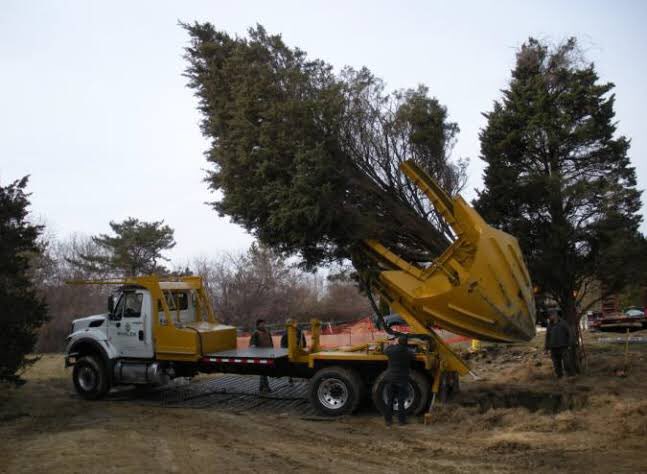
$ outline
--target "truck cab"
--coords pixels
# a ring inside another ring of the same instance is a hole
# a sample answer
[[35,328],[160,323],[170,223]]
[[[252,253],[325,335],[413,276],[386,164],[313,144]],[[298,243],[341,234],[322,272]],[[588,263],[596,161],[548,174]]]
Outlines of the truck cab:
[[71,334],[67,337],[65,354],[66,366],[74,366],[73,380],[78,393],[85,398],[93,399],[103,396],[111,386],[122,384],[161,384],[176,376],[191,375],[195,372],[195,364],[204,354],[236,348],[236,328],[218,323],[216,319],[199,277],[187,277],[170,281],[160,281],[153,276],[132,278],[121,281],[94,281],[77,283],[104,284],[121,284],[109,298],[107,313],[74,320]]

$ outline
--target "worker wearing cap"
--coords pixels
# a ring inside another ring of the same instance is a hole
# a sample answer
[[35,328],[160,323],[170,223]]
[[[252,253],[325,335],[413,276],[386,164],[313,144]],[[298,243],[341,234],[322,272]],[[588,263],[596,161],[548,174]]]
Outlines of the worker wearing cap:
[[555,373],[558,378],[562,377],[565,370],[567,376],[575,376],[570,353],[570,348],[573,342],[572,332],[567,322],[560,317],[557,309],[551,307],[548,311],[549,323],[546,330],[545,347],[546,352],[550,351]]
[[[273,343],[271,334],[265,325],[265,320],[259,318],[256,322],[256,328],[251,337],[249,345],[250,347],[265,348],[273,348]],[[268,376],[264,375],[260,375],[259,384],[259,391],[267,393],[271,392]]]
[[407,343],[407,338],[404,334],[398,337],[398,344],[389,346],[383,351],[388,358],[388,366],[385,377],[387,384],[388,395],[384,413],[386,425],[392,425],[393,405],[396,399],[398,403],[398,420],[400,425],[406,424],[406,415],[404,403],[409,393],[409,380],[410,366],[414,356]]

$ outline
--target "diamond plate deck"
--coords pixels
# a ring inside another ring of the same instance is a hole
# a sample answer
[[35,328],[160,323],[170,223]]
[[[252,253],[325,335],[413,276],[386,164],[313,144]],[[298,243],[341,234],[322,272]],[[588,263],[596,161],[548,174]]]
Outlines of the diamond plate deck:
[[272,359],[286,357],[288,354],[288,350],[283,348],[259,348],[253,347],[251,348],[234,349],[204,354],[206,357],[215,357],[238,358],[263,358]]
[[106,398],[114,402],[201,409],[209,408],[238,412],[258,411],[267,414],[285,414],[299,416],[314,416],[315,412],[307,399],[308,390],[308,381],[303,379],[294,379],[291,385],[287,377],[279,378],[270,378],[271,393],[259,394],[259,376],[226,374],[207,379],[203,379],[189,382],[176,381],[164,387],[149,390],[134,388],[127,388],[113,392]]

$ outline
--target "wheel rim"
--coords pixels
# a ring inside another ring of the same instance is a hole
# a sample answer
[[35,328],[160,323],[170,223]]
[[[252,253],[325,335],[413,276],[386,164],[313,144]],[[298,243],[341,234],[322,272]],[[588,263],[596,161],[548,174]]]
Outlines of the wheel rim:
[[97,377],[95,371],[89,367],[81,367],[78,372],[78,377],[77,375],[79,386],[85,391],[90,391],[95,388],[96,384]]
[[[415,393],[413,385],[410,382],[408,385],[408,393],[405,399],[404,404],[405,411],[409,410],[409,408],[413,405],[415,397]],[[385,383],[383,387],[382,394],[384,405],[388,405],[388,390],[389,384]],[[397,399],[394,399],[393,406],[393,411],[398,411],[398,406]]]
[[349,398],[349,392],[345,383],[339,379],[334,378],[330,378],[323,381],[319,386],[317,391],[318,399],[322,406],[326,407],[328,409],[335,410],[343,408],[346,404]]

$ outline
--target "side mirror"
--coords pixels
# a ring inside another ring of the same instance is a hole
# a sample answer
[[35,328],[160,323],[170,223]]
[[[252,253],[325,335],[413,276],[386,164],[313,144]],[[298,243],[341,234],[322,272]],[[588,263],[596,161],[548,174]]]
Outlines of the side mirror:
[[108,311],[110,314],[111,316],[114,312],[114,296],[112,295],[111,294],[108,298]]

